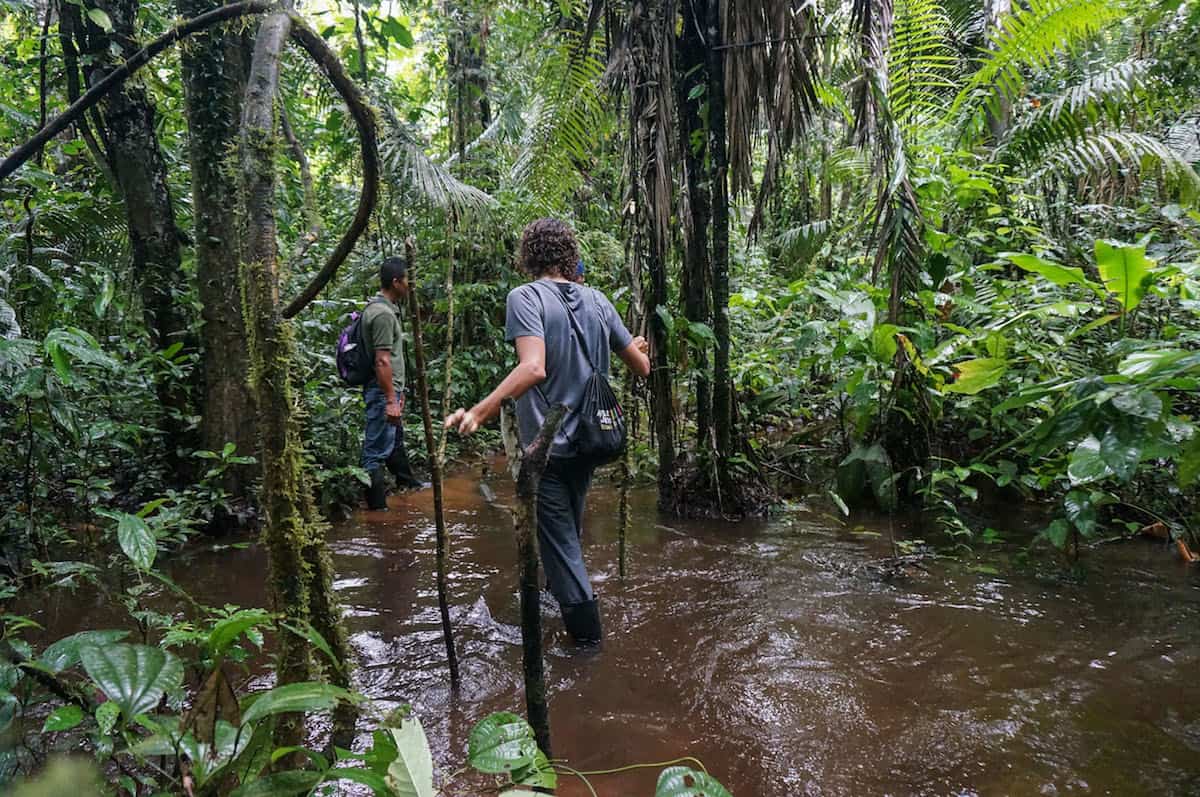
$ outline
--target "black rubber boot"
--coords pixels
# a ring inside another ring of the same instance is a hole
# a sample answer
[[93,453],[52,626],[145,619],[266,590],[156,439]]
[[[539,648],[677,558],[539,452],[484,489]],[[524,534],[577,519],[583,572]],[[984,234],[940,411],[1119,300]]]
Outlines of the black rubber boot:
[[417,478],[413,472],[401,435],[401,431],[397,429],[397,437],[391,453],[385,463],[387,468],[392,473],[398,489],[421,489],[429,485]]
[[375,511],[382,511],[387,510],[386,493],[386,482],[383,469],[379,468],[370,472],[371,480],[371,484],[366,490],[366,498],[368,510]]
[[602,637],[602,626],[597,601],[593,600],[581,603],[562,606],[562,616],[567,630],[578,645],[596,646],[600,644]]

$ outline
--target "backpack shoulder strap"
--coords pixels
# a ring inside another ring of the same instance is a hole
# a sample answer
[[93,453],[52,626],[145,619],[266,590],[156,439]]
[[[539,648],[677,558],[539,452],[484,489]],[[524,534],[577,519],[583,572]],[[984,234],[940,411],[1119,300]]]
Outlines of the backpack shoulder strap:
[[574,313],[565,299],[557,288],[551,289],[562,305],[575,332],[579,339],[580,346],[589,365],[592,369],[593,373],[600,373],[588,348],[587,339]]

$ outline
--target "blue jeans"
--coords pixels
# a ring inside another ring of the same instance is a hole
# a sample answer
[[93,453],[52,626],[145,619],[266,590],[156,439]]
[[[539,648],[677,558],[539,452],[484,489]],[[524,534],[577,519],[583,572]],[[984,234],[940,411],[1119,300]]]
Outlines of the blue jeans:
[[366,419],[362,455],[362,467],[369,472],[382,468],[391,454],[396,442],[398,428],[388,423],[386,415],[386,396],[376,382],[372,381],[364,389],[363,393],[366,409]]

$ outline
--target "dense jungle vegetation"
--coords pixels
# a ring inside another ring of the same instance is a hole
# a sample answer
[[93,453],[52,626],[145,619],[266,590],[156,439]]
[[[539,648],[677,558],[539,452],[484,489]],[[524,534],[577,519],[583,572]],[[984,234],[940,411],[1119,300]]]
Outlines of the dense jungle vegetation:
[[[636,433],[629,454],[606,478],[655,484],[663,513],[737,518],[797,500],[839,515],[879,511],[920,520],[924,544],[945,554],[1014,539],[1042,565],[1085,570],[1089,546],[1151,528],[1189,548],[1200,542],[1200,210],[1200,4],[1192,0],[853,0],[842,2],[675,0],[500,2],[197,0],[0,0],[0,492],[0,602],[6,604],[0,666],[0,782],[44,773],[24,794],[58,794],[55,784],[100,776],[113,794],[335,794],[349,780],[378,795],[434,794],[426,737],[415,719],[379,717],[370,749],[314,748],[303,718],[332,710],[336,726],[360,711],[323,536],[361,501],[361,395],[338,382],[332,349],[347,316],[374,292],[380,261],[411,246],[433,418],[483,396],[514,362],[503,336],[505,296],[525,279],[513,268],[513,245],[526,222],[550,215],[577,230],[589,283],[610,295],[632,331],[651,339],[652,376],[618,384]],[[207,605],[181,591],[158,566],[196,540],[258,533],[271,558],[272,608]],[[519,716],[490,715],[472,733],[469,765],[518,794],[554,787],[557,772]],[[12,606],[48,590],[91,590],[125,611],[127,624],[48,641]],[[499,448],[497,432],[433,441],[451,467]],[[659,795],[725,794],[704,771],[666,770]],[[276,687],[237,695],[234,676],[267,647]],[[1021,501],[1038,510],[1040,532],[1004,528],[993,508]],[[430,467],[416,392],[404,419],[414,460]],[[53,752],[92,752],[94,769],[45,768]]]

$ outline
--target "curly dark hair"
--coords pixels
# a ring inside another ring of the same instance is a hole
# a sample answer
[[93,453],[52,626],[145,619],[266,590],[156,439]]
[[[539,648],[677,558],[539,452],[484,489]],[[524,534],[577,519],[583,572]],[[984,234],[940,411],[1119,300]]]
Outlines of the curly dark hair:
[[524,228],[519,249],[519,266],[533,277],[556,276],[572,279],[576,273],[579,259],[579,248],[573,229],[567,224],[556,219],[544,218],[533,221]]

